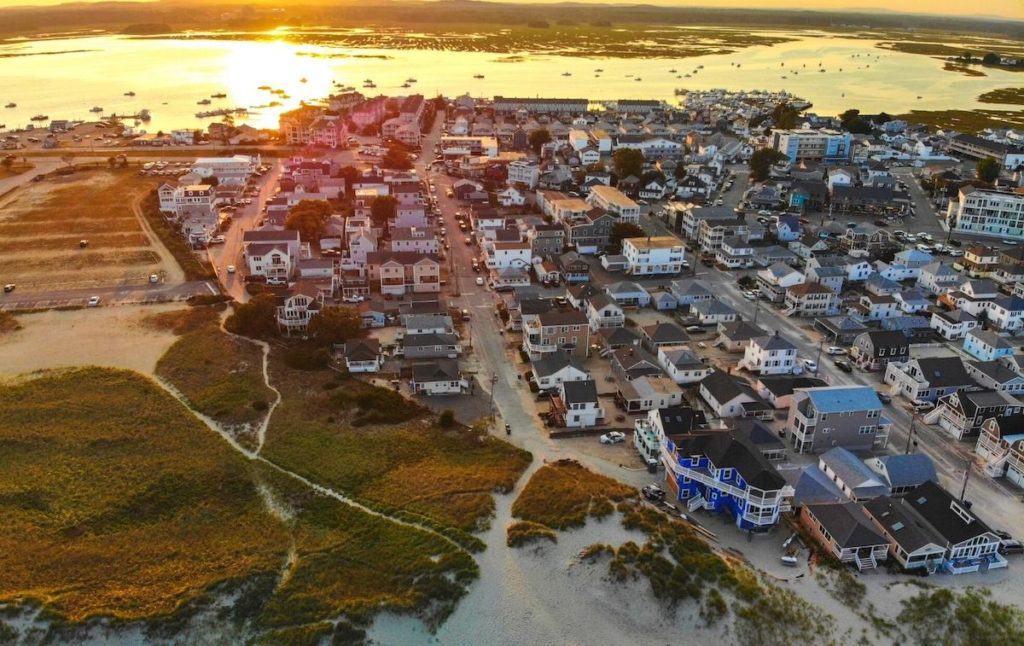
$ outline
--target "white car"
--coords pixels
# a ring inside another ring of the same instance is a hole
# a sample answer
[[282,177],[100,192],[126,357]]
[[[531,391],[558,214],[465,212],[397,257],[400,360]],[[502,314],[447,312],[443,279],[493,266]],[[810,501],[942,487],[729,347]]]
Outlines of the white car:
[[475,284],[478,286],[484,286],[485,282],[483,277],[478,276],[475,280]]
[[357,304],[365,301],[365,297],[355,294],[353,295],[347,296],[343,298],[343,302],[348,303]]
[[930,242],[934,239],[933,238],[930,234],[926,233],[920,233],[916,236],[920,239],[925,241]]
[[101,301],[101,296],[91,296],[86,303],[90,307],[95,307],[99,305]]
[[834,356],[847,355],[847,349],[837,346],[829,346],[827,349],[827,354]]
[[234,274],[236,271],[236,267],[233,265],[228,265],[226,269],[228,274]]
[[602,444],[616,444],[625,441],[625,433],[614,431],[601,435],[599,439]]
[[818,367],[816,362],[813,360],[806,359],[802,361],[805,369],[812,372],[816,372]]
[[958,249],[951,249],[949,252],[949,256],[952,257],[960,257],[964,256],[965,251]]
[[745,299],[750,300],[756,300],[757,296],[756,292],[750,291],[743,291],[742,294]]

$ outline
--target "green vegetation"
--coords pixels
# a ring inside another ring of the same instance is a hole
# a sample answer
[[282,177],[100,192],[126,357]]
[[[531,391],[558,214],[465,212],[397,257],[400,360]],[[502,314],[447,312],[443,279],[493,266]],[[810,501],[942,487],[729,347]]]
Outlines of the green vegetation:
[[167,351],[157,364],[156,374],[167,381],[183,394],[193,408],[223,424],[230,425],[254,424],[263,418],[269,401],[274,400],[274,394],[264,383],[262,371],[262,349],[254,344],[228,335],[221,331],[214,320],[182,335]]
[[159,209],[159,201],[155,188],[143,199],[140,205],[140,211],[152,230],[166,249],[170,252],[184,273],[187,280],[194,281],[208,280],[215,277],[215,273],[208,261],[196,254],[181,234],[180,228],[169,223]]
[[520,547],[536,541],[544,540],[548,540],[552,542],[557,542],[557,538],[555,532],[549,528],[540,524],[527,521],[519,521],[510,525],[507,530],[507,543],[508,547]]
[[1024,105],[1024,87],[1015,87],[1011,88],[1005,88],[989,91],[984,93],[978,97],[978,101],[984,103],[1015,105]]
[[302,200],[289,210],[285,223],[285,229],[298,231],[302,240],[309,242],[318,241],[322,235],[332,211],[331,205],[326,200]]
[[952,110],[928,111],[913,110],[897,117],[911,123],[924,125],[934,129],[950,129],[968,133],[974,133],[987,128],[1019,128],[1024,127],[1024,112],[1018,111],[1006,111],[982,109],[976,110]]
[[480,541],[464,533],[485,527],[494,509],[493,490],[509,491],[531,460],[530,454],[489,435],[485,430],[456,427],[445,431],[425,409],[390,390],[374,387],[360,380],[325,372],[298,371],[288,367],[275,351],[271,355],[271,381],[283,396],[270,421],[263,455],[274,462],[331,487],[376,508],[410,515],[443,531],[454,528],[453,538],[477,549]]
[[643,171],[643,167],[645,160],[642,152],[638,150],[630,148],[619,148],[614,152],[612,161],[614,172],[619,180],[632,176],[639,178]]
[[621,253],[622,247],[622,241],[627,238],[643,237],[647,235],[642,228],[635,224],[630,222],[616,222],[612,227],[609,237],[609,241],[606,250],[608,253],[615,254]]
[[276,313],[277,301],[273,294],[258,294],[246,303],[235,304],[233,313],[225,320],[224,327],[227,331],[239,335],[259,339],[269,339],[278,336]]
[[815,573],[816,580],[834,597],[848,607],[852,609],[860,608],[866,596],[867,590],[866,585],[857,579],[847,566],[832,558],[824,561],[824,566],[819,568]]
[[552,137],[548,129],[540,128],[529,133],[528,142],[532,150],[538,155],[543,145],[551,141]]
[[939,644],[953,646],[972,644],[1009,644],[1024,643],[1024,610],[993,601],[988,590],[972,588],[959,592],[944,588],[923,591],[911,598],[902,600],[903,609],[898,616],[899,621],[909,634],[909,638],[914,643],[924,645]]
[[142,319],[142,324],[147,327],[159,331],[168,331],[178,336],[197,330],[217,321],[223,311],[223,306],[203,306],[201,307],[189,307],[181,309],[157,313],[148,315]]
[[63,620],[75,622],[97,615],[129,620],[168,614],[217,583],[277,569],[289,545],[285,531],[265,511],[249,464],[152,382],[131,372],[97,369],[54,372],[0,389],[0,513],[5,520],[0,526],[0,603],[33,598]]
[[976,176],[978,180],[987,183],[992,183],[999,177],[1001,170],[1001,165],[996,159],[990,156],[987,156],[979,160],[976,164]]
[[7,334],[20,330],[22,327],[15,315],[9,312],[0,312],[0,335]]
[[564,529],[583,526],[588,517],[603,518],[614,512],[614,503],[637,495],[636,490],[605,476],[594,473],[573,460],[564,459],[545,465],[535,472],[512,506],[513,517],[543,525],[553,529]]

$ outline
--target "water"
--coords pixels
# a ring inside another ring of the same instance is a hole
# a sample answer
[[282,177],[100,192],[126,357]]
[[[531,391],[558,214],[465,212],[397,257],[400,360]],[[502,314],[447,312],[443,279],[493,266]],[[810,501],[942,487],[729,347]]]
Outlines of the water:
[[[203,127],[219,118],[196,119],[195,112],[220,108],[260,106],[279,99],[282,107],[257,109],[238,121],[258,127],[276,127],[279,112],[331,93],[335,80],[370,93],[397,95],[408,93],[486,96],[570,96],[601,100],[621,98],[653,98],[674,101],[676,88],[701,89],[717,88],[786,90],[813,102],[815,112],[834,115],[851,106],[866,112],[979,108],[976,97],[987,90],[1018,85],[1024,80],[1010,72],[986,69],[986,77],[969,77],[942,70],[942,62],[929,57],[876,49],[870,40],[839,38],[821,34],[804,34],[791,43],[746,48],[731,54],[674,59],[613,59],[508,52],[524,57],[518,62],[500,62],[501,54],[478,52],[327,47],[279,41],[141,39],[107,36],[17,42],[0,46],[0,101],[0,105],[16,101],[17,109],[0,109],[0,123],[11,129],[29,125],[31,116],[42,113],[53,119],[95,119],[89,108],[104,107],[104,113],[132,114],[146,107],[154,114],[147,131]],[[262,85],[283,89],[291,98],[283,100],[257,88]],[[228,96],[201,107],[196,102],[220,91]],[[400,87],[407,77],[419,79],[410,90]],[[375,80],[377,89],[360,89],[366,78]],[[595,79],[595,67],[605,70]],[[689,72],[693,78],[675,78]]]

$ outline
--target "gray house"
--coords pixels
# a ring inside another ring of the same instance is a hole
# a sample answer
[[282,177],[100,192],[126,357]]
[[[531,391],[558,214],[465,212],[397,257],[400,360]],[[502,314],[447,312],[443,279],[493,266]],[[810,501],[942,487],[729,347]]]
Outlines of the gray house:
[[785,430],[792,433],[794,448],[801,453],[818,453],[838,446],[854,450],[866,450],[876,447],[885,447],[892,422],[882,415],[882,404],[873,388],[862,386],[832,386],[803,389],[794,392]]
[[414,334],[406,335],[403,342],[404,356],[408,359],[457,358],[462,350],[457,337],[452,334],[443,334],[429,333],[427,334]]

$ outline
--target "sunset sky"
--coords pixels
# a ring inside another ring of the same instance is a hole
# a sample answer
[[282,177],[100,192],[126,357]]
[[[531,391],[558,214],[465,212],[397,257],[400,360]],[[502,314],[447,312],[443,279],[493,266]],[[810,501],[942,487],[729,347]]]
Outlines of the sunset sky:
[[[725,0],[686,2],[667,0],[645,0],[641,2],[617,2],[613,4],[650,4],[680,6],[748,7],[766,9],[777,8],[794,9],[872,11],[957,15],[981,17],[998,16],[1024,20],[1024,0],[988,0],[980,4],[968,3],[958,0],[888,0],[884,2],[877,0]],[[0,7],[65,4],[68,0],[0,0]],[[270,0],[256,0],[253,4],[275,4]],[[563,0],[524,0],[528,2],[559,2]],[[301,0],[289,0],[280,4],[302,4]],[[578,2],[600,2],[600,0],[574,0]],[[323,0],[312,0],[311,4],[318,4]],[[514,3],[517,0],[497,0]]]

